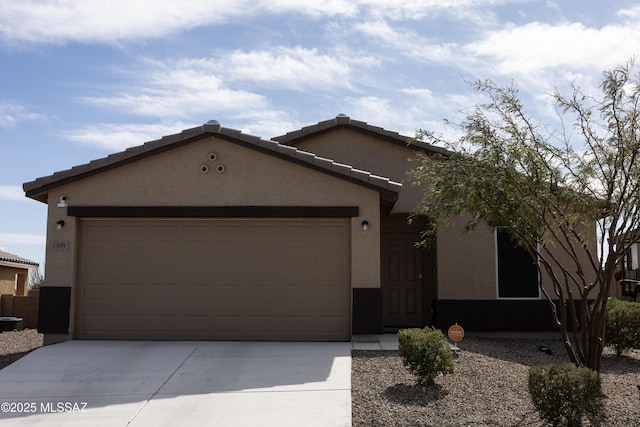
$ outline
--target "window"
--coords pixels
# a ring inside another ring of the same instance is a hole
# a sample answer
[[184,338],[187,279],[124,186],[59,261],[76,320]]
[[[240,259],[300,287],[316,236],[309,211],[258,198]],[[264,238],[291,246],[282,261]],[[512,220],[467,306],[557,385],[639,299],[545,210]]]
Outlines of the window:
[[535,262],[527,251],[521,247],[517,246],[506,231],[496,229],[496,235],[498,290],[498,298],[540,298],[538,271]]
[[630,247],[625,254],[625,255],[622,261],[623,263],[623,268],[622,266],[623,271],[629,271],[633,270],[633,265],[632,248]]

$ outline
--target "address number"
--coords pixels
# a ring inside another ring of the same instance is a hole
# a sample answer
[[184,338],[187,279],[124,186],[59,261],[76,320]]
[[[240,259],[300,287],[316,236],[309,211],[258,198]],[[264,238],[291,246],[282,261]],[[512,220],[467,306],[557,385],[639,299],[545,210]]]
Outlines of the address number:
[[54,241],[52,242],[52,246],[53,250],[60,251],[67,251],[69,248],[69,241],[63,240],[57,240],[59,241]]

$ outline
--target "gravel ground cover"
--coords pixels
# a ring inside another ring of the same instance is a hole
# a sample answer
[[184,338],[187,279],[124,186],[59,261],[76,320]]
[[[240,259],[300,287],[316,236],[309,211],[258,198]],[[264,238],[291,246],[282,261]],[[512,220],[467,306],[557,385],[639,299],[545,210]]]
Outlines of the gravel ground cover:
[[20,331],[5,331],[0,333],[0,369],[1,369],[17,360],[27,354],[31,351],[43,345],[43,335],[32,329],[25,329]]
[[[403,366],[397,351],[353,351],[352,368],[352,410],[353,426],[544,426],[531,403],[527,388],[528,368],[534,365],[553,363],[566,363],[568,359],[560,340],[507,339],[501,338],[465,338],[460,346],[462,350],[455,360],[455,374],[440,376],[433,387],[423,387],[416,385],[415,379]],[[584,426],[640,426],[640,392],[637,386],[640,382],[640,351],[636,350],[620,358],[616,358],[610,350],[605,349],[602,374],[604,391],[606,395],[604,417],[598,420],[585,420]],[[543,343],[554,353],[550,356],[538,349]]]

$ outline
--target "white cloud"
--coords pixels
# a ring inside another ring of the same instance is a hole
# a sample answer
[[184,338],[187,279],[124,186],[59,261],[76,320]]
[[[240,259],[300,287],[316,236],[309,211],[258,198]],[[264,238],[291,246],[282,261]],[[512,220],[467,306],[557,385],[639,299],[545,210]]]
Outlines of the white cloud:
[[0,200],[23,201],[27,200],[23,191],[22,187],[18,186],[6,186],[0,185]]
[[24,106],[12,100],[0,99],[0,127],[11,127],[22,121],[46,119],[46,115],[35,113],[30,111]]
[[247,112],[231,117],[224,117],[219,121],[223,127],[227,127],[240,130],[244,133],[268,139],[302,127],[307,124],[292,119],[290,112],[276,109],[269,109],[271,110]]
[[352,71],[352,65],[369,67],[377,65],[379,60],[369,57],[321,54],[315,49],[278,47],[268,51],[235,51],[217,61],[207,60],[212,65],[216,65],[212,69],[219,73],[224,73],[228,81],[238,80],[247,81],[300,90],[310,87],[326,89],[336,87],[346,87],[350,86]]
[[197,126],[193,124],[186,124],[182,122],[177,122],[169,124],[100,124],[90,125],[83,128],[62,133],[61,136],[69,140],[86,145],[107,149],[113,151],[121,151],[127,148],[140,145],[148,141],[159,139],[163,136],[178,133],[185,129]]
[[236,16],[248,10],[248,1],[187,1],[183,2],[151,0],[112,0],[105,2],[66,0],[50,0],[46,1],[28,0],[5,0],[0,7],[0,32],[6,39],[42,43],[63,43],[68,41],[91,42],[113,42],[133,39],[158,37],[207,24],[223,23],[229,16]]
[[[579,67],[597,65],[631,55],[640,44],[640,31],[631,28],[607,26],[601,29],[588,28],[580,23],[553,25],[538,23],[533,23],[520,27],[513,27],[493,33],[479,43],[467,47],[482,56],[490,56],[500,60],[499,65],[501,73],[526,73],[549,67],[572,65]],[[625,44],[619,41],[625,39]]]
[[110,108],[145,117],[173,119],[183,119],[192,118],[205,112],[214,115],[221,112],[235,112],[248,109],[266,109],[267,103],[264,97],[244,90],[236,90],[228,88],[220,78],[201,68],[189,68],[193,63],[188,63],[175,66],[171,64],[160,64],[158,68],[146,74],[141,74],[141,79],[131,82],[129,88],[116,94],[102,97],[98,96],[82,98],[82,101],[93,105]]
[[635,5],[631,7],[619,10],[617,13],[619,16],[630,19],[631,20],[637,20],[640,16],[640,5]]
[[115,150],[137,145],[146,140],[181,130],[183,123],[175,120],[191,121],[200,117],[219,120],[223,126],[239,127],[245,132],[264,137],[274,136],[293,129],[285,125],[297,126],[284,111],[274,107],[266,96],[241,87],[254,86],[263,92],[273,88],[312,92],[314,96],[324,92],[343,95],[344,89],[353,90],[352,77],[363,78],[363,70],[378,66],[378,60],[370,57],[339,53],[335,55],[323,54],[314,49],[275,47],[267,51],[234,51],[219,54],[215,58],[203,58],[160,61],[142,60],[135,70],[122,73],[125,79],[120,88],[110,89],[107,95],[80,98],[81,102],[125,114],[130,114],[161,121],[161,125],[115,124],[99,124],[65,132],[61,136],[74,141]]
[[8,244],[13,245],[19,244],[24,245],[44,245],[46,242],[46,235],[32,234],[8,233],[0,232],[0,243],[4,245]]
[[403,55],[422,61],[452,63],[460,59],[460,53],[455,43],[441,43],[437,41],[426,38],[415,32],[406,29],[399,31],[391,25],[385,20],[378,20],[376,21],[369,21],[354,25],[353,29],[360,32],[369,37],[376,38]]
[[464,49],[470,57],[474,57],[474,62],[476,66],[482,63],[488,64],[492,72],[520,79],[537,80],[548,80],[548,70],[590,70],[591,74],[624,62],[640,49],[640,29],[636,26],[607,26],[600,28],[590,28],[580,23],[565,23],[557,25],[535,22],[522,26],[509,25],[501,30],[488,33],[481,40],[466,45]]
[[157,85],[176,85],[180,82],[194,81],[186,84],[191,90],[198,91],[207,87],[206,81],[210,82],[211,89],[218,89],[232,82],[243,82],[261,88],[284,88],[290,90],[327,90],[347,88],[351,86],[353,75],[357,68],[364,69],[374,68],[381,63],[378,59],[365,55],[358,55],[353,52],[321,53],[315,48],[310,48],[278,46],[263,50],[221,52],[210,58],[184,59],[173,63],[155,64],[155,67],[174,70],[170,78],[160,80]]
[[417,106],[421,109],[432,113],[453,115],[457,112],[466,109],[484,101],[482,95],[476,92],[435,94],[432,90],[425,88],[421,88],[412,87],[401,89],[400,93],[407,95],[410,99],[410,103]]
[[[73,130],[60,134],[64,138],[81,144],[100,148],[115,152],[121,151],[168,135],[179,133],[183,130],[201,125],[204,123],[193,123],[175,122],[173,123],[151,124],[138,124],[134,123],[118,124],[113,123],[89,125],[80,129]],[[228,120],[218,120],[223,127],[231,128],[240,130],[244,133],[261,137],[265,139],[280,135],[303,126],[301,123],[291,120],[288,113],[273,110],[262,112],[255,112],[251,114],[244,114]],[[2,187],[0,187],[0,199],[2,199]],[[24,199],[22,192],[20,196]]]
[[415,136],[416,130],[423,129],[428,130],[450,141],[455,141],[461,136],[456,124],[460,123],[465,114],[465,110],[483,101],[482,96],[474,92],[462,93],[437,93],[428,88],[409,87],[400,89],[393,99],[380,96],[368,96],[356,98],[352,98],[347,101],[345,112],[354,119],[363,120],[407,136]]
[[487,17],[481,12],[489,6],[502,3],[507,0],[399,0],[391,2],[384,0],[333,0],[321,1],[277,0],[195,0],[180,2],[169,0],[110,0],[106,2],[68,0],[4,0],[0,5],[0,37],[11,43],[19,42],[40,43],[65,43],[71,41],[86,43],[111,43],[160,37],[199,27],[221,24],[237,19],[246,20],[267,14],[296,14],[313,18],[320,17],[360,18],[364,16],[397,20],[418,20],[441,12],[457,18],[481,20]]

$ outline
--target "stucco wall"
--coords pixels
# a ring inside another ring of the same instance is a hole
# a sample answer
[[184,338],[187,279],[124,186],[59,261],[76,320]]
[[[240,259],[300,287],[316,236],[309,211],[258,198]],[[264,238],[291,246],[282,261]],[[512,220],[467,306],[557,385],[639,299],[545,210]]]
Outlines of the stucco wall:
[[[462,218],[451,220],[449,224],[440,224],[438,228],[437,258],[438,274],[438,299],[497,299],[497,291],[496,236],[494,230],[487,226],[481,226],[471,232],[463,233],[464,223]],[[339,129],[295,143],[297,148],[309,151],[403,183],[403,187],[398,200],[392,212],[414,212],[426,189],[412,185],[412,179],[406,174],[416,165],[412,162],[419,156],[415,151],[400,145],[347,129]],[[596,249],[595,230],[595,223],[588,227],[591,234],[592,248]],[[549,275],[542,274],[542,284],[551,290]],[[568,257],[565,253],[558,256],[566,262]],[[583,256],[583,263],[589,261]]]
[[455,300],[466,299],[497,299],[496,249],[494,232],[491,228],[481,225],[475,230],[465,233],[463,231],[464,223],[462,217],[447,223],[439,224],[437,229],[438,243],[438,280],[439,284],[438,293],[439,299],[451,299]]
[[[466,233],[462,233],[463,219],[459,218],[448,224],[443,224],[438,227],[438,244],[439,254],[446,253],[452,256],[438,258],[439,284],[439,299],[496,299],[498,286],[497,279],[497,266],[495,240],[495,230],[485,225],[480,225],[476,230]],[[573,273],[577,271],[576,263],[571,259],[569,254],[557,245],[552,243],[547,247],[555,258]],[[594,282],[596,275],[590,262],[586,251],[580,249],[576,252],[588,282]],[[596,228],[595,224],[582,226],[580,231],[588,242],[593,254],[597,257],[597,247]],[[553,285],[549,274],[542,270],[540,277],[543,288],[554,298]],[[573,291],[574,298],[578,296],[578,291],[574,286]],[[556,266],[555,270],[561,278],[561,271]],[[544,298],[544,294],[540,294],[540,298]]]
[[[378,192],[317,171],[219,139],[211,137],[60,187],[49,192],[46,271],[47,286],[68,286],[74,283],[76,240],[76,219],[66,215],[67,209],[56,207],[59,196],[66,195],[68,206],[252,206],[259,205],[282,206],[359,206],[361,215],[352,219],[351,245],[352,257],[352,287],[380,287],[379,221],[380,197]],[[53,250],[54,241],[70,242],[67,250]],[[369,231],[363,231],[359,224],[365,219],[370,223]],[[60,230],[55,229],[58,220],[65,220],[65,226]],[[210,152],[216,152],[216,162],[209,161]],[[224,174],[216,171],[217,165],[225,165]],[[208,173],[202,173],[201,165],[209,166]]]
[[[438,299],[496,299],[495,236],[488,227],[464,234],[463,223],[459,220],[438,226],[437,246]],[[312,152],[394,180],[404,184],[392,213],[414,212],[424,193],[424,188],[413,185],[411,179],[407,174],[415,165],[413,161],[419,156],[415,151],[404,146],[346,129],[340,129],[297,143],[295,147]]]
[[[0,266],[0,294],[23,295],[27,294],[29,272],[29,268],[21,268],[4,266]],[[17,278],[17,290],[16,287],[16,274]]]
[[422,197],[423,189],[413,185],[407,173],[413,166],[411,159],[417,159],[418,155],[415,151],[400,145],[364,134],[346,129],[338,129],[295,144],[296,148],[312,152],[320,156],[329,158],[390,179],[403,184],[403,188],[391,213],[406,212],[414,212],[418,202]]
[[15,276],[17,272],[15,268],[8,267],[4,267],[0,266],[0,294],[9,294],[13,295],[15,291],[15,286],[16,278]]

